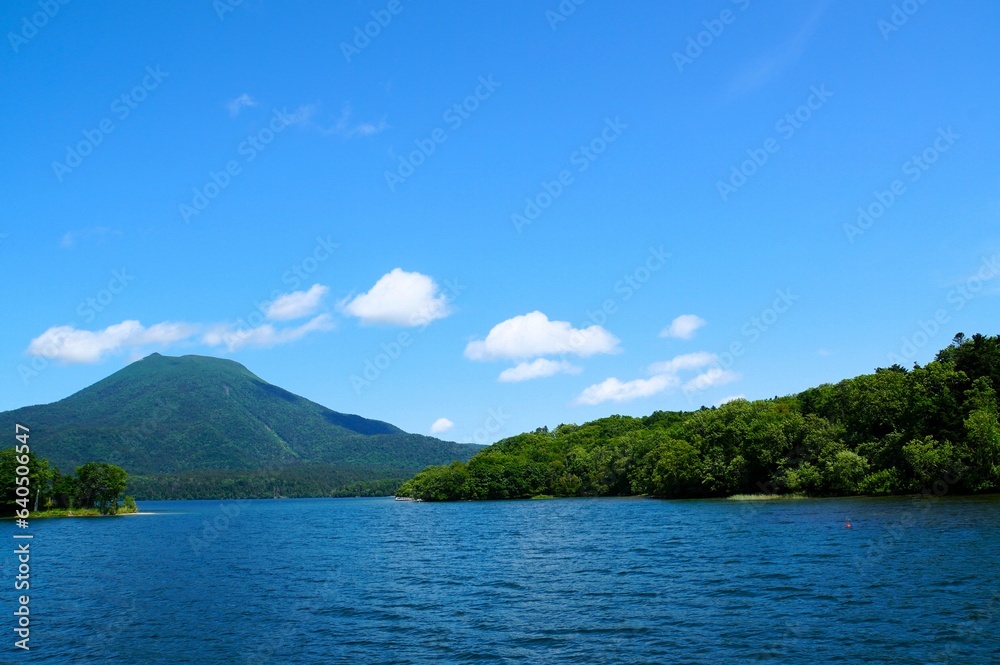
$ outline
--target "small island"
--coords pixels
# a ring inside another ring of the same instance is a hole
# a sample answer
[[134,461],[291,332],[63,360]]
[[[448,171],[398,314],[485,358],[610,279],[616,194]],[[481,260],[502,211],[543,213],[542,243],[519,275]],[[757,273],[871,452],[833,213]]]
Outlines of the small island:
[[431,501],[639,495],[667,498],[884,495],[921,493],[934,495],[1000,492],[1000,428],[996,390],[1000,385],[1000,336],[959,335],[928,364],[907,369],[898,364],[834,384],[825,384],[793,395],[753,401],[741,399],[693,412],[657,412],[645,417],[612,416],[581,425],[561,425],[553,431],[543,428],[500,441],[464,462],[429,467],[402,485],[396,496]]
[[17,496],[19,456],[14,447],[0,451],[0,488],[3,498],[0,508],[0,517],[9,518],[14,516],[19,509],[28,508],[32,518],[47,517],[76,517],[118,515],[138,512],[137,504],[131,496],[125,496],[128,476],[124,469],[114,465],[100,462],[90,462],[77,467],[74,474],[63,474],[46,460],[28,453],[28,476],[28,492],[27,496]]

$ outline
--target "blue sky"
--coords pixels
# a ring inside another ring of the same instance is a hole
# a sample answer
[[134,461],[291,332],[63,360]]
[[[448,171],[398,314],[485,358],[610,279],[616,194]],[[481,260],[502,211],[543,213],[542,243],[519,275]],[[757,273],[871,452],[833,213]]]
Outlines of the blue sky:
[[521,431],[621,413],[635,415],[786,394],[893,363],[926,362],[958,332],[995,334],[1000,291],[998,54],[996,3],[870,3],[722,1],[685,3],[489,2],[460,7],[408,2],[278,3],[260,0],[97,5],[10,1],[0,9],[5,203],[0,219],[5,294],[0,410],[61,399],[149,353],[214,355],[237,360],[267,380],[332,408],[455,440],[487,443]]

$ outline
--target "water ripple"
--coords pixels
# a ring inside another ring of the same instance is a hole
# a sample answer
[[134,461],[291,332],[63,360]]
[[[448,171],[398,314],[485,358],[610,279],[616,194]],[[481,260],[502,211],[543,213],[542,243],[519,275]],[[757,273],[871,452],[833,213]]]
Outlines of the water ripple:
[[[444,504],[423,504],[377,499],[243,502],[224,530],[203,531],[223,510],[218,502],[147,502],[142,507],[155,515],[105,520],[37,521],[32,592],[33,662],[204,663],[724,663],[947,663],[988,662],[1000,653],[1000,519],[1000,498],[981,497],[927,502],[913,521],[911,499],[774,501],[748,507],[732,501],[570,500]],[[13,558],[4,554],[4,571],[13,570]]]

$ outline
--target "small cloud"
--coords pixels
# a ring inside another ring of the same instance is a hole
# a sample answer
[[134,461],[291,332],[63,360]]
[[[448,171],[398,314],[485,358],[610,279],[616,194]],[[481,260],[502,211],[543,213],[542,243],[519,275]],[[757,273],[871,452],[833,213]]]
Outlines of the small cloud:
[[120,231],[107,227],[99,226],[85,229],[78,231],[68,231],[61,237],[59,247],[65,249],[70,249],[76,246],[80,242],[84,240],[95,239],[102,242],[108,235],[119,235]]
[[141,344],[148,344],[167,345],[187,339],[197,333],[201,326],[192,324],[177,322],[163,322],[154,325],[147,328],[137,341]]
[[741,377],[738,373],[718,367],[714,367],[710,369],[685,383],[683,388],[685,392],[701,391],[720,386],[739,380]]
[[339,303],[340,308],[345,314],[359,318],[363,324],[382,324],[414,327],[426,325],[432,321],[447,317],[452,311],[446,296],[440,293],[440,288],[431,277],[417,272],[407,272],[397,267],[379,279],[369,291]]
[[309,124],[318,111],[318,104],[307,104],[299,107],[291,114],[286,114],[286,120],[288,125],[305,124]]
[[447,418],[439,418],[430,426],[430,434],[440,434],[449,431],[454,427],[454,423]]
[[346,104],[343,108],[340,116],[336,124],[331,128],[323,132],[325,133],[338,135],[344,138],[351,138],[359,136],[365,137],[380,133],[389,127],[384,117],[376,122],[369,121],[357,122],[351,123],[352,110],[350,104]]
[[257,106],[259,103],[246,93],[244,93],[226,104],[231,116],[237,116],[243,108]]
[[244,347],[268,348],[293,342],[298,340],[313,332],[333,330],[335,327],[329,314],[322,314],[297,327],[277,328],[271,324],[265,324],[252,328],[245,325],[225,324],[214,326],[203,335],[201,341],[210,346],[224,346],[228,352],[232,352]]
[[833,355],[832,354],[832,352],[826,349],[820,348],[822,349],[818,349],[817,354],[824,357]]
[[649,368],[649,371],[654,374],[675,374],[685,370],[696,369],[710,365],[717,361],[717,355],[706,352],[695,352],[697,353],[684,354],[677,356],[671,360],[652,364]]
[[291,320],[312,315],[319,307],[323,298],[328,291],[328,287],[315,283],[308,291],[297,291],[282,295],[277,298],[266,307],[265,314],[270,320]]
[[379,133],[388,127],[388,126],[383,119],[377,123],[364,122],[357,125],[350,132],[349,136],[369,136]]
[[550,321],[546,315],[538,310],[524,315],[519,315],[495,325],[484,339],[471,342],[466,346],[465,355],[468,359],[480,361],[503,359],[520,360],[544,355],[569,354],[586,357],[596,354],[612,354],[620,352],[620,340],[601,326],[593,325],[584,329],[575,329],[568,321]]
[[[613,377],[585,389],[575,400],[575,404],[593,405],[608,401],[622,402],[650,396],[681,386],[682,382],[680,374],[718,363],[718,356],[705,351],[675,356],[672,360],[650,364],[647,370],[652,376],[647,379],[637,379],[625,382]],[[702,390],[718,385],[722,385],[741,378],[737,374],[717,367],[713,367],[683,384],[684,391]]]
[[519,382],[539,378],[549,377],[559,373],[576,374],[581,372],[582,368],[567,361],[555,361],[543,358],[539,358],[531,362],[523,362],[514,367],[502,371],[498,378],[499,382]]
[[295,341],[313,332],[331,330],[335,327],[329,314],[322,314],[299,326],[280,328],[267,324],[251,328],[242,322],[218,324],[210,326],[181,322],[161,322],[145,328],[139,320],[127,320],[100,330],[80,330],[71,325],[52,327],[30,341],[25,353],[69,364],[95,364],[110,355],[128,351],[132,358],[141,357],[140,348],[149,347],[163,349],[179,343],[198,342],[213,347],[224,347],[230,352],[246,346],[270,347]]
[[297,122],[302,123],[324,135],[334,135],[346,139],[371,136],[379,133],[390,127],[384,117],[377,121],[352,121],[353,111],[349,104],[345,104],[340,115],[332,125],[327,125],[319,119],[320,104],[315,103],[300,107],[294,116],[293,124]]
[[579,405],[596,405],[608,401],[621,402],[630,401],[638,398],[651,396],[678,385],[679,381],[674,375],[656,375],[648,379],[640,379],[624,382],[612,377],[600,383],[588,387],[576,398],[575,403]]
[[96,363],[108,355],[123,350],[148,345],[163,347],[187,339],[196,334],[198,327],[190,324],[165,322],[146,328],[138,320],[127,320],[98,331],[79,330],[72,326],[54,326],[29,342],[27,354],[71,364],[87,364]]
[[659,335],[662,338],[674,338],[687,340],[692,339],[696,331],[707,324],[705,320],[698,316],[693,314],[685,314],[677,317],[672,321],[670,325],[662,330]]

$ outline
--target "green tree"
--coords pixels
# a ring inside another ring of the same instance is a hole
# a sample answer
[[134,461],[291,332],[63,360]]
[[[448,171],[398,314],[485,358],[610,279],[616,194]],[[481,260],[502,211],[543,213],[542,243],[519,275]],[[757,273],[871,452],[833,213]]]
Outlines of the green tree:
[[46,507],[51,508],[56,508],[71,509],[77,492],[76,478],[71,474],[61,474],[58,469],[54,469],[52,488],[52,492]]
[[[32,453],[17,454],[15,447],[0,451],[0,502],[1,500],[0,513],[6,516],[14,515],[16,510],[24,508],[35,510],[42,504],[42,500],[51,489],[53,473],[47,461],[36,456]],[[28,467],[28,476],[20,476],[17,472],[18,467]],[[17,487],[28,487],[21,495],[17,493]],[[27,481],[19,479],[27,477]]]
[[839,494],[857,494],[860,490],[860,484],[867,474],[869,469],[868,461],[853,451],[843,450],[836,453],[827,465],[827,474],[829,486]]
[[81,507],[97,507],[101,514],[116,514],[119,507],[127,484],[127,474],[123,469],[117,466],[105,463],[91,462],[76,468],[77,504]]
[[783,482],[784,486],[790,491],[796,493],[817,494],[822,492],[826,484],[826,478],[820,469],[809,462],[805,462],[795,468],[786,470],[784,475]]
[[966,403],[969,408],[969,414],[964,423],[966,447],[968,451],[969,470],[967,476],[967,485],[974,491],[997,489],[1000,484],[1000,426],[996,393],[987,377],[978,377],[968,392]]
[[967,375],[970,384],[980,377],[989,377],[993,388],[1000,388],[1000,336],[987,337],[981,334],[975,334],[970,337],[966,337],[960,333],[954,339],[951,345],[938,353],[937,360],[952,362],[957,370],[963,372]]
[[803,492],[809,494],[828,494],[832,492],[828,475],[825,471],[838,453],[846,449],[843,439],[844,433],[842,426],[833,424],[824,418],[811,413],[804,417],[803,428],[804,434],[799,445],[792,449],[783,464],[785,470],[776,484],[778,488],[786,487],[793,492]]
[[660,442],[656,448],[648,453],[646,459],[649,466],[648,477],[648,484],[644,489],[645,493],[662,497],[686,497],[699,495],[702,491],[701,485],[702,475],[700,452],[691,444],[686,441],[668,439]]
[[963,477],[965,469],[955,448],[949,441],[939,441],[929,435],[919,439],[915,439],[903,446],[902,452],[913,474],[913,482],[910,487],[911,490],[927,490],[935,487],[935,482]]

